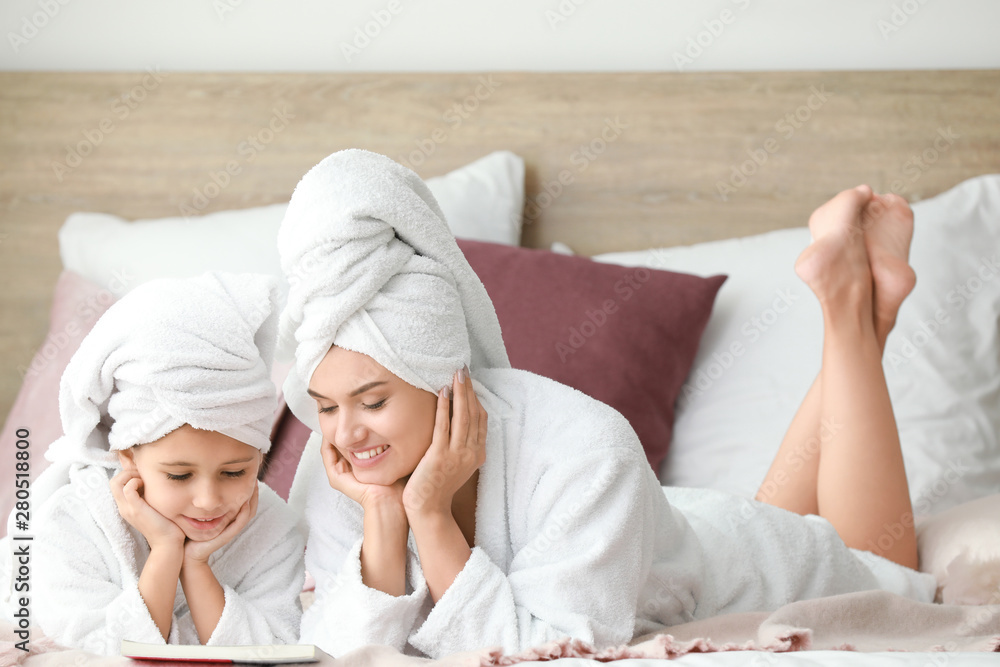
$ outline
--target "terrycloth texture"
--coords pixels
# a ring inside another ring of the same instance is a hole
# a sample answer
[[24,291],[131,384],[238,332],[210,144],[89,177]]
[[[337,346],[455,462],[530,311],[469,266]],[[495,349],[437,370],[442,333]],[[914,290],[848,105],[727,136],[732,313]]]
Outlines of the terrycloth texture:
[[370,643],[387,644],[407,653],[437,657],[494,645],[514,652],[568,635],[601,646],[622,644],[643,633],[727,612],[772,610],[794,600],[881,587],[929,601],[933,594],[933,578],[848,549],[827,522],[805,518],[771,506],[716,492],[663,489],[649,467],[635,433],[619,413],[577,391],[531,373],[509,369],[487,369],[474,376],[476,392],[490,417],[486,462],[480,470],[474,550],[468,563],[436,605],[432,603],[410,535],[407,595],[395,598],[364,586],[360,574],[361,507],[330,487],[319,459],[319,437],[312,437],[302,458],[289,502],[303,507],[310,531],[305,565],[316,580],[316,601],[303,615],[302,642],[315,643],[336,657]]
[[72,465],[119,466],[115,451],[156,440],[186,423],[198,429],[217,431],[267,452],[277,392],[269,376],[275,344],[277,286],[274,278],[252,274],[211,273],[187,280],[163,279],[141,285],[113,305],[97,322],[67,366],[60,384],[60,415],[65,435],[51,444],[44,456],[53,463],[32,485],[33,502],[37,507],[67,482]]
[[297,185],[278,233],[278,249],[290,289],[280,326],[279,349],[295,356],[295,365],[286,378],[284,394],[292,413],[315,431],[319,430],[314,401],[305,393],[313,371],[333,344],[367,355],[410,384],[434,393],[451,382],[454,373],[464,365],[476,368],[510,367],[497,319],[487,293],[461,253],[430,190],[415,173],[384,156],[361,150],[347,150],[332,154],[310,170]]
[[[138,591],[138,579],[150,551],[144,538],[120,516],[108,484],[113,471],[98,465],[72,469],[70,483],[60,488],[35,514],[32,569],[32,618],[50,638],[63,645],[106,655],[118,655],[122,638],[153,643],[165,643]],[[303,558],[304,540],[296,527],[296,517],[272,490],[260,483],[257,513],[243,530],[209,558],[209,564],[225,593],[225,608],[207,645],[290,643],[297,641],[301,611],[298,595],[304,580]],[[198,644],[199,640],[182,589],[178,583],[169,643]]]

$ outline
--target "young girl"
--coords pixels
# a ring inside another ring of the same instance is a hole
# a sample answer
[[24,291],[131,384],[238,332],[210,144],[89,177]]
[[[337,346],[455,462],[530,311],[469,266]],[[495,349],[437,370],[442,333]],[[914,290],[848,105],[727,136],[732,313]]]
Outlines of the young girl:
[[[933,577],[915,571],[916,549],[899,445],[881,369],[879,349],[914,278],[905,261],[913,222],[902,199],[875,197],[866,186],[843,192],[816,211],[809,222],[815,239],[798,264],[799,273],[817,294],[825,316],[823,370],[798,415],[763,488],[778,490],[760,502],[706,490],[661,488],[632,429],[616,411],[570,388],[509,366],[496,317],[484,289],[458,250],[429,191],[415,174],[380,155],[348,150],[328,157],[305,176],[295,190],[277,241],[291,289],[281,324],[282,342],[295,350],[295,362],[284,393],[295,414],[315,431],[294,480],[293,502],[302,506],[309,526],[307,567],[316,579],[316,601],[303,615],[302,638],[337,656],[369,642],[435,657],[498,644],[510,652],[568,635],[601,645],[625,643],[635,636],[722,613],[773,609],[794,600],[878,588],[930,602],[936,589]],[[836,425],[819,453],[803,451],[803,444],[829,422]],[[894,526],[885,548],[884,526]]]
[[33,499],[39,510],[33,515],[32,619],[58,644],[108,655],[119,655],[121,639],[152,643],[231,644],[282,643],[296,641],[301,612],[298,596],[302,586],[304,541],[286,504],[256,478],[267,449],[276,396],[269,376],[276,324],[274,280],[262,276],[208,274],[194,279],[154,281],[138,287],[109,309],[82,343],[64,373],[60,388],[60,412],[65,434],[45,452],[52,464],[33,485]]

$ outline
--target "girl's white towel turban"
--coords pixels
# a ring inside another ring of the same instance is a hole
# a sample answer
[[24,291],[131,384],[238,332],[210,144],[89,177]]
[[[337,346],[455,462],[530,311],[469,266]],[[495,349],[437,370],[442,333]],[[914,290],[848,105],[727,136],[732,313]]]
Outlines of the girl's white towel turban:
[[186,423],[198,429],[217,431],[266,452],[276,403],[276,390],[270,376],[277,330],[277,282],[273,277],[250,274],[209,273],[192,279],[167,279],[151,281],[132,290],[102,316],[71,359],[61,379],[59,405],[64,435],[50,446],[45,457],[54,463],[36,483],[35,492],[45,495],[67,481],[69,466],[95,464],[113,468],[119,464],[114,451],[154,441]]
[[416,174],[387,157],[355,148],[332,154],[309,171],[296,187],[278,233],[279,254],[290,289],[279,327],[279,350],[296,358],[284,386],[285,399],[295,415],[315,431],[319,431],[315,403],[306,393],[311,375],[332,345],[366,354],[407,383],[432,392],[450,384],[455,371],[467,364],[471,369],[510,367],[492,301],[457,245],[430,190]]

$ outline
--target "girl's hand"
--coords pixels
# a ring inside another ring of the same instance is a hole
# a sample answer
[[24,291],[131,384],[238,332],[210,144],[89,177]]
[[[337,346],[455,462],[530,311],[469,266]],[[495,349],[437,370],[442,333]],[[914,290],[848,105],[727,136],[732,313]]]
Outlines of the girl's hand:
[[485,461],[488,416],[476,395],[466,367],[454,375],[452,415],[449,419],[449,401],[443,388],[439,393],[434,432],[430,446],[407,481],[403,494],[403,504],[408,516],[418,513],[444,513],[450,516],[453,497]]
[[253,491],[250,498],[244,503],[234,519],[219,535],[209,541],[199,541],[187,540],[184,545],[184,564],[195,563],[206,563],[210,555],[229,542],[243,529],[256,514],[258,502],[258,485],[255,481]]
[[324,441],[320,450],[330,486],[360,504],[366,512],[377,508],[396,507],[402,510],[402,498],[405,481],[400,480],[389,486],[361,483],[354,475],[350,463],[336,448],[332,443]]
[[186,538],[181,528],[154,509],[142,497],[143,483],[134,466],[126,466],[109,481],[110,488],[121,516],[145,537],[151,549],[170,547],[182,548]]

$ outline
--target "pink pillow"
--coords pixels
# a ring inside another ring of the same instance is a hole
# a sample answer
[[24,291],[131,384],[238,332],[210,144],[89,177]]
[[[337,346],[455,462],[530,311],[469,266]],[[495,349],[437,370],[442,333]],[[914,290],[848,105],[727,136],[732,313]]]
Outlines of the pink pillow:
[[[633,423],[653,470],[659,470],[671,440],[675,402],[692,364],[717,293],[726,276],[706,278],[671,272],[598,263],[585,258],[482,242],[459,240],[458,244],[484,284],[494,304],[512,365],[560,381],[616,408]],[[298,460],[310,431],[288,411],[276,432],[272,456],[283,462],[271,487],[286,495],[295,469],[286,463]]]
[[942,512],[918,518],[916,526],[920,571],[932,573],[938,580],[936,600],[945,604],[980,605],[1000,603],[1000,499],[1000,493],[958,505]]
[[[14,461],[16,433],[19,429],[28,429],[30,446],[30,472],[32,481],[49,465],[43,454],[50,444],[62,434],[58,405],[59,381],[66,365],[96,321],[117,299],[116,294],[69,271],[63,271],[55,287],[48,334],[26,370],[22,370],[23,382],[0,436],[0,455],[7,461]],[[0,510],[3,521],[3,530],[6,534],[6,520],[14,505],[14,486],[8,483],[0,492]]]
[[[29,430],[30,454],[30,472],[32,481],[49,465],[43,455],[48,446],[63,433],[58,408],[59,383],[64,369],[84,338],[99,318],[118,298],[116,294],[70,271],[63,271],[56,284],[50,315],[50,327],[46,338],[23,374],[23,382],[0,435],[0,455],[7,461],[13,461],[18,429]],[[9,483],[0,490],[0,510],[3,523],[1,531],[6,534],[6,520],[14,505],[14,485]],[[291,364],[275,365],[271,376],[279,391]],[[279,401],[275,427],[284,411],[284,401]],[[264,481],[270,485],[269,479],[265,476]]]

